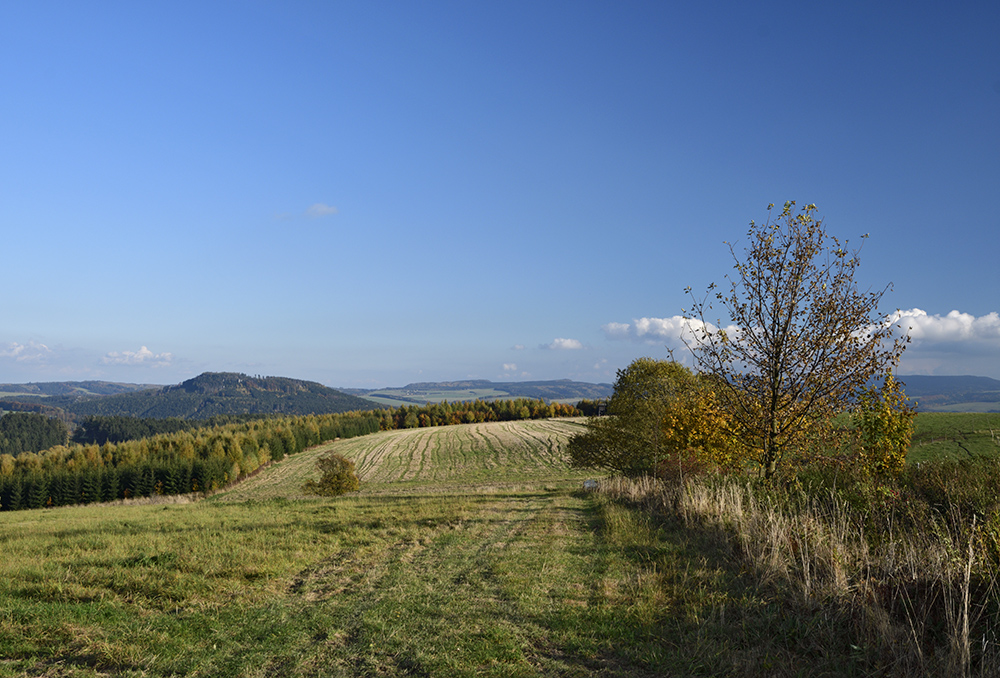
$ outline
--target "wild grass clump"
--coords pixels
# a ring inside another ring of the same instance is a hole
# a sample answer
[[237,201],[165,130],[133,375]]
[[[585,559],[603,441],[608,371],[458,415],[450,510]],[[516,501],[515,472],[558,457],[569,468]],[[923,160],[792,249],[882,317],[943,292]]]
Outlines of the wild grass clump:
[[818,619],[835,617],[843,620],[843,643],[861,653],[865,670],[888,675],[1000,675],[1000,460],[983,458],[960,462],[936,462],[910,466],[897,476],[875,476],[853,472],[849,466],[809,464],[789,471],[779,483],[741,475],[687,474],[682,481],[668,474],[665,479],[612,479],[601,482],[601,492],[617,500],[639,506],[659,518],[727,542],[733,555],[760,587],[771,590],[787,611],[808,626]]

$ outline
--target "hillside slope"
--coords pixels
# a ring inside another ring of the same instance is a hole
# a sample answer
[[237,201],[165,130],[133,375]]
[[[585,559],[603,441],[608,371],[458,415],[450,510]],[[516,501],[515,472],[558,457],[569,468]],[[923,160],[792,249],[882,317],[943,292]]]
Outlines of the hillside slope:
[[75,415],[129,416],[151,418],[205,419],[216,415],[265,414],[295,415],[340,413],[355,410],[370,410],[376,408],[371,401],[346,394],[317,383],[281,377],[253,377],[236,373],[205,373],[177,385],[95,398],[81,398],[66,407]]
[[441,382],[419,382],[396,388],[387,388],[374,390],[344,388],[345,392],[393,406],[405,404],[424,404],[444,401],[455,402],[474,400],[500,400],[518,398],[543,399],[547,402],[561,402],[574,403],[583,399],[594,400],[609,398],[613,392],[613,385],[605,383],[597,384],[564,379],[560,380],[513,382],[494,382],[482,379]]
[[390,494],[432,491],[480,492],[505,490],[562,481],[577,482],[594,474],[593,469],[571,469],[565,449],[570,438],[584,429],[584,419],[573,418],[483,423],[386,431],[326,443],[290,457],[215,497],[214,501],[240,501],[303,498],[303,482],[317,478],[316,459],[327,452],[338,453],[355,462],[362,485],[360,494]]
[[0,384],[0,393],[6,397],[15,396],[28,396],[39,397],[113,395],[160,387],[155,384],[139,384],[99,381],[92,381],[36,382],[17,384]]

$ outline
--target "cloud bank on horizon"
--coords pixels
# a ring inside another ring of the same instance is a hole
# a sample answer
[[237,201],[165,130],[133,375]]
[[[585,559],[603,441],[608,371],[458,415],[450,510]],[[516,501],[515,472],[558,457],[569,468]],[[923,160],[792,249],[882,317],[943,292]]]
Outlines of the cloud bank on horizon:
[[[944,315],[930,314],[918,307],[889,314],[887,320],[902,327],[911,340],[901,359],[900,374],[972,375],[1000,377],[1000,314],[993,312],[978,317],[955,310]],[[611,322],[601,327],[606,338],[613,341],[625,341],[653,346],[663,346],[671,350],[683,349],[694,341],[696,329],[702,326],[702,322],[676,315],[668,318],[645,317],[634,319],[631,323]],[[707,324],[707,329],[714,330],[714,326]],[[733,334],[734,327],[726,330]]]
[[101,360],[101,364],[106,365],[125,365],[134,366],[143,365],[157,368],[169,366],[173,359],[172,354],[167,352],[158,354],[154,353],[145,346],[141,346],[138,351],[113,351],[106,354]]

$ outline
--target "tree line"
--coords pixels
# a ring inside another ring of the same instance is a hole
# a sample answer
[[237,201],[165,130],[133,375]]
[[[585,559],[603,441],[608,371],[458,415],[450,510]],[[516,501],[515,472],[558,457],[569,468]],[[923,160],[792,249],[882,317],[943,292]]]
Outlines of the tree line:
[[113,416],[90,415],[83,419],[72,434],[72,442],[83,444],[95,444],[102,445],[107,442],[117,443],[138,439],[152,437],[156,435],[243,422],[264,418],[264,415],[216,415],[205,420],[191,420],[174,417],[164,418],[143,418],[117,415]]
[[[259,418],[170,432],[116,442],[67,444],[65,434],[58,445],[39,451],[0,454],[0,510],[12,510],[108,501],[130,498],[214,491],[248,476],[267,464],[324,442],[401,428],[578,415],[579,411],[571,405],[545,403],[540,400],[516,399],[507,401],[447,403],[333,414]],[[105,430],[142,431],[145,425],[138,421],[133,429],[116,420],[95,422],[106,424]]]
[[424,405],[401,406],[396,409],[383,410],[380,414],[383,430],[422,427],[454,425],[458,424],[574,416],[580,416],[580,410],[573,405],[558,403],[548,403],[540,399],[515,398],[511,399],[487,401],[479,400],[469,401],[443,402]]

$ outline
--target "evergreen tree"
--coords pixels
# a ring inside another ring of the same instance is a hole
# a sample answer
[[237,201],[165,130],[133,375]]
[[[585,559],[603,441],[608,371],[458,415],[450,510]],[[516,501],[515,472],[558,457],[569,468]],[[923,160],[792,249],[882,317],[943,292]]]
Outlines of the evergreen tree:
[[34,473],[29,476],[27,486],[27,508],[42,508],[47,505],[49,498],[49,480],[46,474],[40,473]]
[[97,503],[103,501],[103,492],[102,473],[100,468],[95,467],[86,470],[82,475],[81,482],[81,498],[84,503]]
[[119,487],[119,482],[120,475],[118,469],[114,467],[107,467],[102,474],[102,495],[104,501],[112,501],[120,498]]
[[21,479],[18,475],[9,479],[4,498],[4,503],[3,508],[7,510],[18,510],[23,508],[23,487]]

